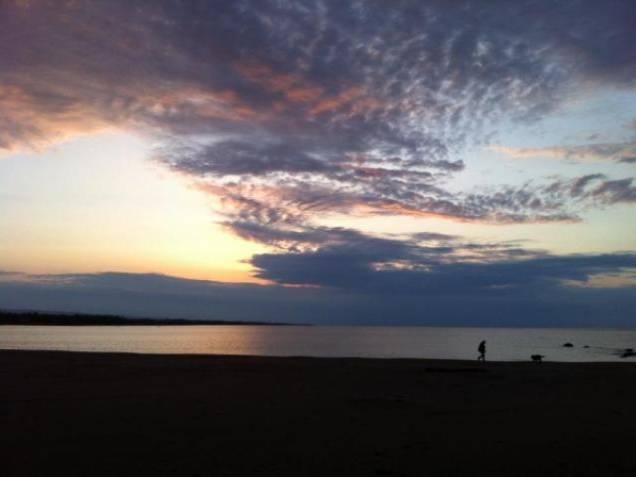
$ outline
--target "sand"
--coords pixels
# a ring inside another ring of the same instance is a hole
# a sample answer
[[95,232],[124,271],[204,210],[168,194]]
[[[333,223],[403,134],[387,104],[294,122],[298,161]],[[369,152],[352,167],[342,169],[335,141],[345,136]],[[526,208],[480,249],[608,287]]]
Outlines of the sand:
[[56,475],[73,476],[171,475],[230,476],[385,476],[468,475],[537,476],[636,476],[636,362],[608,364],[489,363],[411,360],[332,359],[146,355],[0,351],[0,474],[4,476]]

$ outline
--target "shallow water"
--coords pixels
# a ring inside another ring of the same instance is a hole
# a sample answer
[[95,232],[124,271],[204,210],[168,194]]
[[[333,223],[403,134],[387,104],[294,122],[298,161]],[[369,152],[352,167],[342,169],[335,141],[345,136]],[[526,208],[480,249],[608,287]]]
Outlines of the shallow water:
[[[175,354],[208,354],[286,356],[408,358],[475,359],[477,344],[484,338],[488,343],[488,359],[502,361],[528,360],[531,354],[543,354],[548,361],[621,361],[636,362],[636,359],[623,359],[618,356],[620,349],[636,348],[636,330],[541,329],[497,328],[387,327],[221,326],[0,326],[0,349],[49,350]],[[565,342],[574,343],[572,348],[562,347]]]

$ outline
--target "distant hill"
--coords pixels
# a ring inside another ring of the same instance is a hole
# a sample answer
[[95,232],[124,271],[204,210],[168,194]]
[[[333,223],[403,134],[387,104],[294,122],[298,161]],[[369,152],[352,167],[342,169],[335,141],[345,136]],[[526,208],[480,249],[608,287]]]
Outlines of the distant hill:
[[168,318],[164,319],[152,318],[132,318],[108,315],[68,314],[61,313],[6,311],[0,310],[0,325],[26,325],[81,326],[99,325],[104,326],[123,326],[132,325],[151,326],[182,325],[186,326],[199,325],[262,325],[291,326],[287,323],[275,323],[251,321],[198,320],[188,319],[178,319]]

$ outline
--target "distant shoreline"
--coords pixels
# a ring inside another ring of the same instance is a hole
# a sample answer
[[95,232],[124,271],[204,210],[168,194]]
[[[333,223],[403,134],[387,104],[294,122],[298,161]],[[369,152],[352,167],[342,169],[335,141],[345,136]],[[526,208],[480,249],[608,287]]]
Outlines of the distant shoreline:
[[0,325],[65,326],[181,326],[214,325],[274,326],[300,326],[295,324],[278,322],[244,321],[226,320],[201,320],[168,318],[164,319],[154,318],[134,318],[111,315],[93,315],[77,313],[60,313],[5,311],[0,311]]
[[634,361],[629,359],[610,361],[543,361],[540,365],[529,360],[489,360],[483,365],[474,360],[459,358],[394,357],[352,356],[275,355],[212,353],[156,353],[145,351],[120,351],[100,350],[92,351],[69,349],[42,349],[0,348],[0,359],[6,354],[39,355],[68,355],[101,357],[111,359],[130,357],[156,359],[177,359],[244,360],[302,361],[351,362],[408,363],[426,365],[427,372],[451,373],[456,372],[469,373],[482,373],[493,367],[503,366],[512,367],[540,366],[545,367],[559,366],[566,367],[589,367],[634,366]]

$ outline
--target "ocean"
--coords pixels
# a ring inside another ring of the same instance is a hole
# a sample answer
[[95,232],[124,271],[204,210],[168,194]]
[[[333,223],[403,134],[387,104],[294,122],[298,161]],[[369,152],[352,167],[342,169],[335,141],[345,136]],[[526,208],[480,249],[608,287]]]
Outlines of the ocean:
[[[0,349],[177,354],[204,354],[282,356],[392,358],[462,359],[473,360],[477,358],[477,346],[481,340],[487,340],[487,359],[497,361],[527,361],[533,353],[544,355],[546,361],[579,362],[624,361],[636,361],[620,357],[620,352],[627,348],[636,348],[636,330],[580,329],[423,327],[267,326],[203,326],[0,326]],[[573,347],[564,347],[564,343],[571,343]]]

